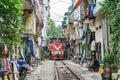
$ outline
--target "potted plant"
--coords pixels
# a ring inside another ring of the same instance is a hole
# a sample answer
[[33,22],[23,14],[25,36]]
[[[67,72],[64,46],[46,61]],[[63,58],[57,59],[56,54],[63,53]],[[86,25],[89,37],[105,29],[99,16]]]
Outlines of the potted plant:
[[105,80],[107,79],[112,80],[112,73],[111,64],[115,63],[114,62],[113,55],[110,54],[105,56],[103,62],[104,60],[104,66],[103,67],[104,73],[101,73],[102,79]]

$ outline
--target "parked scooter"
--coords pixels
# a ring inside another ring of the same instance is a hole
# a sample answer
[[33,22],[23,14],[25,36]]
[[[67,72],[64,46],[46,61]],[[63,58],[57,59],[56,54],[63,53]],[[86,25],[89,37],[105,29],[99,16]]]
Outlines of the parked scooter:
[[19,80],[24,80],[28,69],[30,68],[28,64],[27,64],[25,60],[19,60],[17,61],[18,65],[19,75]]

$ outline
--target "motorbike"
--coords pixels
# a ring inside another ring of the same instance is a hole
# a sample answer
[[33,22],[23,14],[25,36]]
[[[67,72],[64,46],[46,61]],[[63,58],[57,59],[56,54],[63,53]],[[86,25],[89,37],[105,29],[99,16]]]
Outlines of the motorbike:
[[17,62],[19,66],[18,68],[19,74],[19,80],[24,80],[28,69],[30,69],[29,65],[27,64],[25,60],[18,60]]

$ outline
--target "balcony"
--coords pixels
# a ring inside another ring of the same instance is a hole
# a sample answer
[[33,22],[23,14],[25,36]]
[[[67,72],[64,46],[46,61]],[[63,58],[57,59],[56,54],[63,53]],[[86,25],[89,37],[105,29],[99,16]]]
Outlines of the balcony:
[[71,19],[70,21],[69,19],[69,24],[73,25],[74,21]]
[[97,0],[96,3],[97,1],[96,6],[94,9],[93,13],[96,17],[100,12],[100,9],[103,7],[98,3],[101,3],[105,1],[103,0]]
[[67,20],[63,20],[62,22],[62,26],[63,28],[67,28],[67,22],[66,24]]

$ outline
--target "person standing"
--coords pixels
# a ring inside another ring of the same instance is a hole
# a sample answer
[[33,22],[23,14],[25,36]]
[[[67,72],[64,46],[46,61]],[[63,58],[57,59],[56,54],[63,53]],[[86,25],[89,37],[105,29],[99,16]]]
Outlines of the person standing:
[[96,48],[95,41],[93,40],[91,44],[91,60],[93,56],[95,59],[96,57],[96,50],[95,52]]

